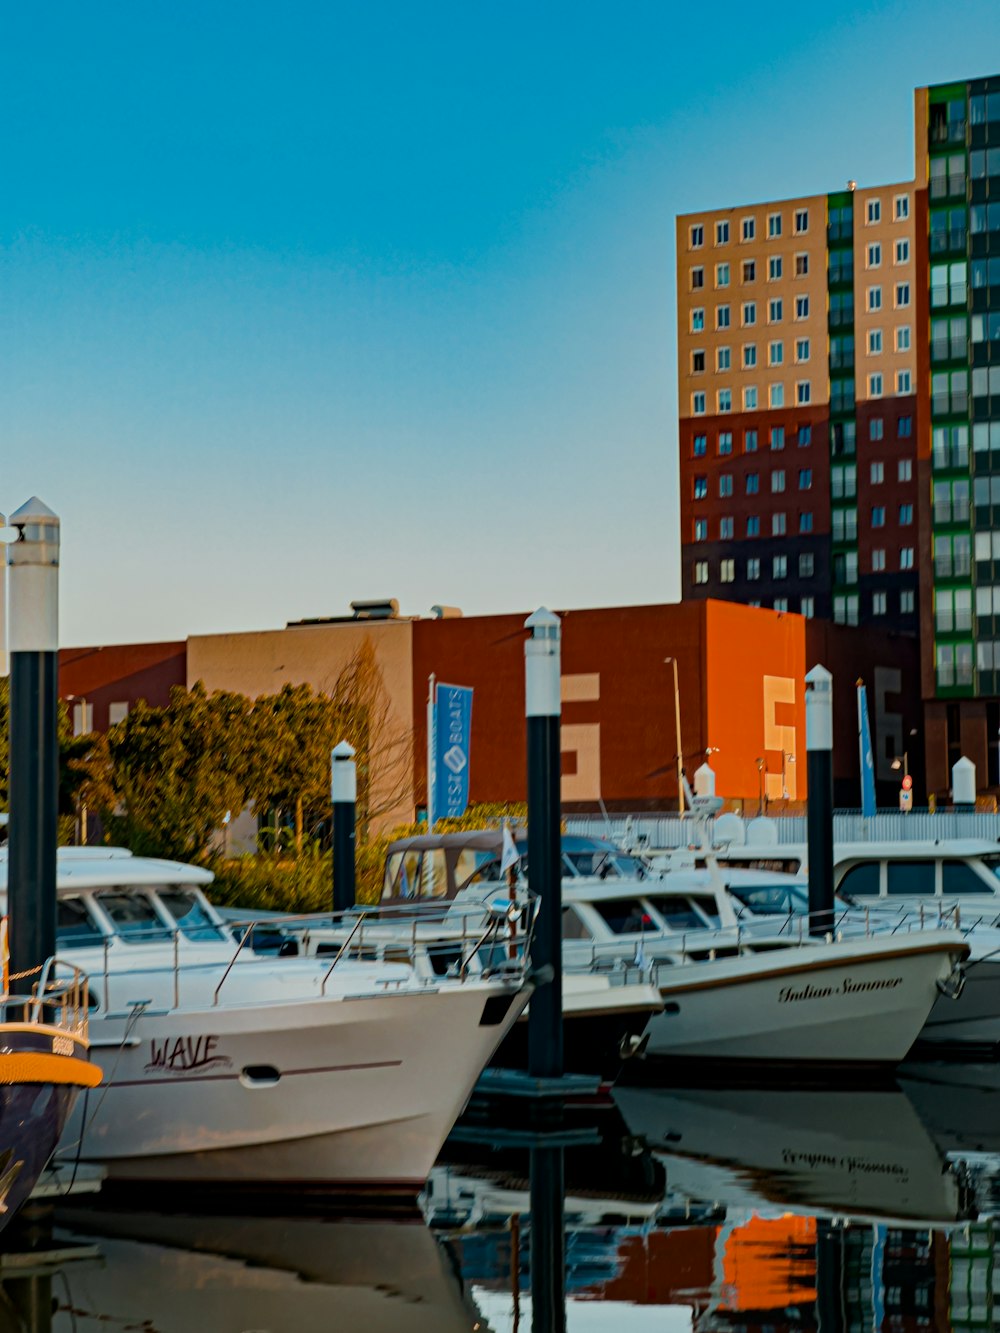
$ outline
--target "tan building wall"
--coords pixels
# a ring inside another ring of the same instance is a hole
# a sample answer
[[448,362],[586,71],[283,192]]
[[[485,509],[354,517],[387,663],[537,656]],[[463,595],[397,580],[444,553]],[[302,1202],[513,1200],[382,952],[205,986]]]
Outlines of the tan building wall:
[[[705,416],[720,414],[719,391],[730,391],[732,413],[800,406],[798,384],[809,384],[809,405],[824,404],[829,400],[826,251],[826,197],[822,195],[680,216],[677,220],[678,357],[679,417],[694,417],[693,394],[705,392]],[[720,328],[719,308],[729,306],[729,326]],[[808,342],[808,360],[796,359],[797,345]],[[781,301],[781,319],[773,318],[771,302]],[[720,367],[720,348],[729,350],[729,365]],[[782,403],[772,401],[772,387],[782,388]],[[776,365],[771,345],[780,343],[781,361]],[[704,311],[703,328],[697,328],[694,311]],[[796,312],[799,299],[807,301],[807,314]],[[755,349],[755,362],[748,365],[747,348]]]
[[399,788],[403,795],[379,821],[385,828],[414,818],[411,751],[413,731],[413,621],[405,620],[349,622],[266,631],[196,636],[189,638],[187,648],[187,688],[201,680],[207,689],[240,692],[252,698],[279,691],[285,684],[307,684],[317,691],[331,691],[339,674],[367,639],[372,643],[390,703],[392,733],[405,736],[406,742],[374,781],[373,802],[381,805],[380,794]]
[[[860,402],[916,393],[917,351],[916,229],[914,187],[912,182],[856,190],[854,196],[854,259],[856,400]],[[876,375],[881,375],[881,392],[871,380]]]

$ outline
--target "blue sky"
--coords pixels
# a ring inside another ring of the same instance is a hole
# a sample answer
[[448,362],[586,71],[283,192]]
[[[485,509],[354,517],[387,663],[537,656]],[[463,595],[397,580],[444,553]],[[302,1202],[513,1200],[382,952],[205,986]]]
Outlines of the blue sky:
[[73,644],[167,638],[344,612],[352,598],[396,595],[408,613],[451,602],[470,612],[671,600],[678,595],[673,267],[673,215],[692,209],[909,177],[912,171],[912,87],[987,73],[982,54],[1000,52],[1000,7],[993,3],[813,5],[529,4],[83,4],[53,2],[46,7],[4,6],[0,36],[0,509],[37,493],[63,517],[62,640]]

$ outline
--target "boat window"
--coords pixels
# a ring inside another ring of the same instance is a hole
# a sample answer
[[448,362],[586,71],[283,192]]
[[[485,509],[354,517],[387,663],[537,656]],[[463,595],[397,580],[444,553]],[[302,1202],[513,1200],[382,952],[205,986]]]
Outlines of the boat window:
[[130,943],[156,942],[171,939],[171,931],[162,920],[153,903],[145,894],[134,892],[122,892],[118,893],[111,891],[96,895],[99,904],[112,920],[117,934]]
[[977,858],[980,864],[984,866],[996,876],[1000,879],[1000,854],[986,854]]
[[632,878],[643,879],[646,875],[646,868],[641,861],[608,847],[599,847],[584,850],[563,852],[563,861],[573,875],[584,877],[595,877],[603,879]]
[[769,873],[800,873],[803,859],[799,856],[783,857],[774,855],[770,856],[759,856],[747,857],[730,855],[726,858],[729,862],[742,868]]
[[703,927],[707,924],[688,897],[679,895],[650,897],[649,902],[671,929],[682,930]]
[[880,871],[881,867],[879,862],[867,862],[854,865],[843,876],[838,887],[838,892],[854,897],[859,896],[878,896],[880,892]]
[[640,900],[632,899],[616,899],[604,902],[596,902],[592,904],[612,931],[616,934],[640,933],[653,927],[653,923]]
[[753,914],[778,914],[786,916],[804,914],[809,910],[807,896],[803,890],[783,885],[772,885],[746,886],[729,884],[728,888],[730,893]]
[[592,933],[573,907],[564,907],[562,913],[562,939],[569,940],[588,939],[592,938]]
[[222,933],[210,917],[199,895],[189,890],[161,888],[157,890],[157,895],[161,903],[187,938],[197,940],[216,940],[222,937]]
[[987,879],[978,874],[974,865],[958,860],[944,860],[942,867],[942,891],[945,896],[980,894],[990,894],[995,892],[995,886]]
[[78,897],[59,897],[57,901],[57,943],[60,948],[73,948],[93,946],[102,943],[103,936],[98,926],[89,913],[86,902]]
[[924,896],[933,895],[935,891],[935,861],[926,861],[887,861],[887,890],[889,895],[902,896]]

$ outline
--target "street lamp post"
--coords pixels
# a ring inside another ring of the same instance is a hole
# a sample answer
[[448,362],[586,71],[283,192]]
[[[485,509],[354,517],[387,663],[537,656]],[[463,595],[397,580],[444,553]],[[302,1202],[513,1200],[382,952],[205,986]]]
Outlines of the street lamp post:
[[787,803],[789,796],[787,784],[787,766],[795,763],[795,756],[782,749],[782,799]]
[[682,742],[678,666],[677,657],[668,657],[664,659],[666,664],[672,664],[673,674],[675,722],[676,740],[676,758],[679,813],[683,814],[685,810],[685,802],[683,778],[684,774],[684,760]]

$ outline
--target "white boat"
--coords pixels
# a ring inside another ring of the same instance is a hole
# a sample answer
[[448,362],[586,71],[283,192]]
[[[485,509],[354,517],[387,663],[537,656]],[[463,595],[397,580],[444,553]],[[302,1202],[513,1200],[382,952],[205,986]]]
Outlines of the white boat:
[[[719,1061],[792,1069],[898,1064],[910,1049],[943,988],[957,989],[957,968],[969,949],[959,930],[930,928],[894,937],[875,933],[831,940],[790,937],[780,925],[743,930],[722,881],[710,871],[691,872],[698,882],[686,882],[675,873],[656,875],[601,838],[564,837],[563,960],[566,972],[603,970],[622,984],[635,980],[658,986],[665,1010],[649,1022],[647,1053],[714,1065]],[[489,884],[489,866],[479,867],[479,882]]]
[[75,1159],[103,1163],[112,1179],[224,1184],[233,1187],[417,1193],[489,1057],[527,1002],[523,939],[498,972],[462,968],[456,976],[423,978],[400,951],[397,963],[264,957],[237,945],[202,893],[208,873],[181,864],[136,857],[117,849],[66,849],[58,856],[58,949],[91,977],[91,1044],[102,1053],[103,1083],[68,1125],[61,1152]]

